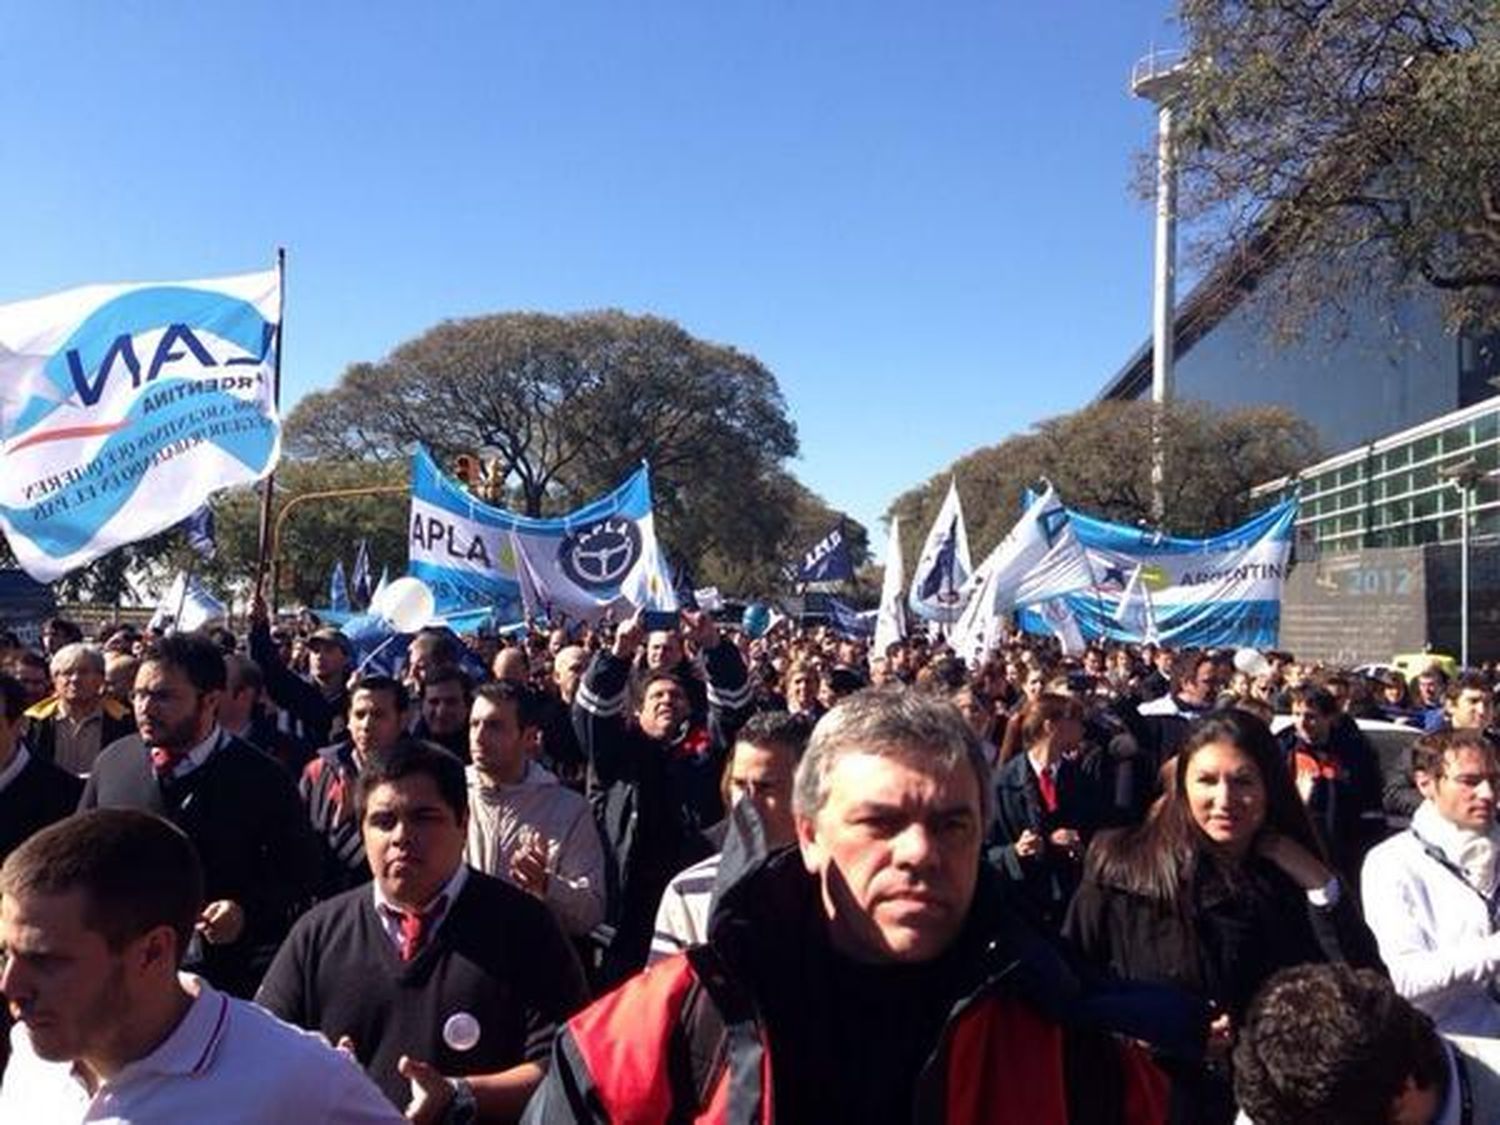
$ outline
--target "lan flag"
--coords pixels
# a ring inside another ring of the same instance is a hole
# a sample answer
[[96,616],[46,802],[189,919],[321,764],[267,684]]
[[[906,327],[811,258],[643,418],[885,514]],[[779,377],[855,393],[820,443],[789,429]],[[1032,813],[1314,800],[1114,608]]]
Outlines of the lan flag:
[[34,579],[49,582],[121,546],[161,532],[184,520],[220,488],[259,480],[273,469],[280,452],[280,426],[274,392],[275,351],[281,311],[279,270],[202,281],[90,286],[0,307],[0,526],[19,562]]

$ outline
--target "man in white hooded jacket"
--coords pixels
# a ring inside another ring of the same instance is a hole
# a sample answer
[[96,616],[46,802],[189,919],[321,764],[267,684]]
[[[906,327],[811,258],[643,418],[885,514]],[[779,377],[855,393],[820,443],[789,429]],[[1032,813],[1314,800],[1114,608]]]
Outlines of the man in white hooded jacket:
[[1365,915],[1398,992],[1428,1014],[1442,1033],[1500,1037],[1500,918],[1500,838],[1495,819],[1500,770],[1496,748],[1477,731],[1457,730],[1422,736],[1412,748],[1413,778],[1423,798],[1409,829],[1381,843],[1369,853],[1363,868],[1362,898]]

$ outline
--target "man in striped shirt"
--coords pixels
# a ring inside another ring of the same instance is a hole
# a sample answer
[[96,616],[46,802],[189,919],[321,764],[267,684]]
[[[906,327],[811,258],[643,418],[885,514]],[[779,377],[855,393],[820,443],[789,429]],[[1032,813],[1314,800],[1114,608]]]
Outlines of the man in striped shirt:
[[[753,716],[740,730],[723,776],[722,791],[727,807],[745,801],[754,809],[764,835],[767,852],[794,844],[796,836],[792,810],[792,781],[814,725],[806,714],[790,715],[784,712],[764,712]],[[709,914],[723,853],[726,819],[704,832],[720,850],[680,872],[668,884],[658,909],[650,957],[654,961],[706,940]]]

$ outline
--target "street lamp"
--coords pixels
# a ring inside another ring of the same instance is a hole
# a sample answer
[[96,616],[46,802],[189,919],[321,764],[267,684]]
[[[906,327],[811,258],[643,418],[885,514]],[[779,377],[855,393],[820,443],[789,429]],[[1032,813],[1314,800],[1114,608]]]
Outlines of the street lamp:
[[1174,397],[1177,160],[1173,127],[1173,109],[1190,75],[1190,64],[1182,51],[1153,51],[1134,66],[1131,78],[1131,93],[1158,106],[1156,214],[1153,317],[1153,342],[1152,517],[1160,529],[1165,519],[1165,489],[1164,408]]
[[1478,482],[1489,476],[1479,468],[1475,459],[1471,458],[1456,464],[1438,467],[1437,475],[1451,484],[1459,493],[1461,499],[1460,516],[1460,587],[1460,666],[1466,669],[1469,665],[1469,522],[1470,497]]

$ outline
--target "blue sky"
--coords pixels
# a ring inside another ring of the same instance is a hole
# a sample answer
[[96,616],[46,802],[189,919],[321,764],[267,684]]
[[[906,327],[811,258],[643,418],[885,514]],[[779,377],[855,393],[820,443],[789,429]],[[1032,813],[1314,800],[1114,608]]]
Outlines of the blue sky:
[[89,282],[178,279],[258,269],[288,247],[284,403],[332,383],[350,362],[375,359],[443,318],[515,309],[561,312],[610,307],[674,318],[692,333],[755,353],[777,374],[804,450],[793,468],[808,485],[873,528],[891,499],[968,451],[1085,403],[1149,333],[1152,213],[1129,190],[1133,156],[1151,142],[1154,114],[1126,93],[1130,64],[1152,45],[1176,41],[1167,0],[1090,0],[1071,3],[581,2],[555,3],[29,3],[0,1],[1,302]]

